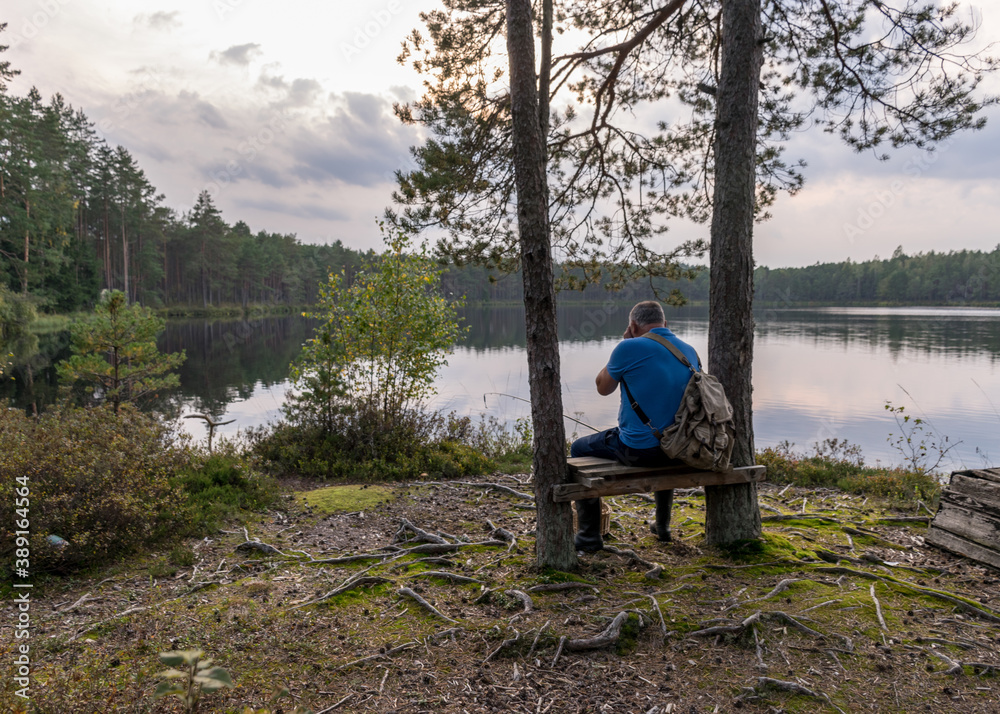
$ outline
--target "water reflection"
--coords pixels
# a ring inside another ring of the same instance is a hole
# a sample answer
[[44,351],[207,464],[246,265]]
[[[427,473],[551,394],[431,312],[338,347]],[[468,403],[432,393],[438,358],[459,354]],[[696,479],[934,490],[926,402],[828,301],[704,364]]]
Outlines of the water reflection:
[[[754,369],[754,408],[757,445],[767,447],[788,439],[803,448],[827,438],[845,438],[862,446],[867,458],[897,463],[900,458],[885,441],[897,428],[884,406],[887,400],[927,419],[938,433],[965,442],[957,451],[960,465],[981,466],[985,462],[975,447],[986,453],[986,463],[1000,459],[1000,309],[904,308],[900,309],[830,308],[803,310],[761,310],[757,315]],[[170,320],[158,346],[165,351],[187,350],[187,361],[180,370],[181,388],[155,406],[171,415],[202,412],[238,420],[218,433],[227,434],[277,418],[287,389],[288,367],[316,324],[297,315],[246,321]],[[524,314],[520,307],[468,308],[461,313],[469,332],[439,375],[433,407],[472,415],[489,414],[509,421],[530,413],[527,405],[502,394],[528,399]],[[601,429],[615,423],[618,398],[598,396],[593,381],[623,331],[631,304],[606,303],[587,306],[562,305],[558,317],[565,412]],[[56,399],[55,362],[68,356],[67,333],[39,335],[30,355],[22,356],[13,381],[0,386],[0,395],[20,409],[42,408]],[[668,311],[668,324],[707,360],[707,308],[689,307]],[[192,420],[181,420],[181,427],[203,440],[205,428]],[[567,421],[567,434],[586,429]]]

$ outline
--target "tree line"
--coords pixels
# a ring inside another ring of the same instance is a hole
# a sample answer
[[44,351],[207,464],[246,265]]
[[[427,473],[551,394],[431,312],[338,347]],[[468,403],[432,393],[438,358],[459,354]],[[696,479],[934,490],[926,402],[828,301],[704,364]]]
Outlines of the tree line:
[[29,297],[44,312],[71,312],[93,305],[102,289],[120,289],[131,301],[154,307],[184,304],[205,307],[213,305],[306,304],[315,301],[317,287],[330,268],[354,274],[371,255],[344,247],[339,241],[327,246],[300,243],[293,234],[253,232],[245,222],[225,223],[208,190],[201,193],[192,209],[181,215],[163,204],[164,199],[126,148],[108,145],[82,110],[72,108],[58,93],[46,102],[35,87],[22,97],[10,95],[7,84],[18,73],[5,61],[0,64],[0,283],[16,294]]

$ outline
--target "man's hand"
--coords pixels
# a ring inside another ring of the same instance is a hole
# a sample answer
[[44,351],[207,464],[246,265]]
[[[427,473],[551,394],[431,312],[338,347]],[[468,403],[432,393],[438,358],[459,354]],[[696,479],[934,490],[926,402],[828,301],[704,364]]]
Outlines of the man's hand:
[[630,322],[628,326],[623,335],[623,339],[629,339],[635,337],[632,328],[632,323]]

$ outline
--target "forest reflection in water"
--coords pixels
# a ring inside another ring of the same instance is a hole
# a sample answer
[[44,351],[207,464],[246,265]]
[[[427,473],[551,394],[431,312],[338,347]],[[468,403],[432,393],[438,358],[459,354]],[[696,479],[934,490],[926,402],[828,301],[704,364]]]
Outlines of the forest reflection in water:
[[[755,437],[758,448],[789,440],[802,449],[831,437],[859,444],[869,462],[898,463],[901,456],[886,443],[889,433],[899,431],[884,405],[888,401],[926,419],[939,435],[964,442],[952,453],[958,457],[953,466],[975,467],[1000,461],[1000,310],[964,308],[812,308],[757,311],[754,364]],[[245,321],[170,320],[159,344],[163,351],[187,350],[188,359],[180,371],[181,389],[155,406],[173,416],[200,411],[237,420],[220,434],[278,419],[288,385],[288,368],[316,323],[296,315]],[[508,421],[530,414],[528,405],[511,397],[528,398],[524,315],[521,307],[476,307],[461,311],[468,332],[437,379],[438,394],[429,406],[475,417],[483,413]],[[560,306],[558,320],[565,413],[600,429],[615,424],[619,397],[599,397],[592,382],[623,332],[631,304],[610,303]],[[11,404],[26,409],[32,399],[47,405],[55,398],[55,377],[51,365],[68,354],[65,337],[49,336],[39,340],[42,351],[33,358],[31,386],[22,379],[3,388]],[[668,325],[707,361],[707,308],[694,306],[668,310]],[[205,435],[201,423],[183,419],[180,426],[200,440]],[[567,434],[589,431],[567,420]]]

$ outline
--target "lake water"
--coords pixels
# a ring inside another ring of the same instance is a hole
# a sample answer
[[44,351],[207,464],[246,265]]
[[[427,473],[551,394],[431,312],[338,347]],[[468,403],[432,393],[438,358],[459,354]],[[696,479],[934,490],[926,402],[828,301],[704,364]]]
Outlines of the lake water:
[[[760,311],[757,316],[753,383],[756,446],[760,448],[790,441],[803,450],[832,437],[860,445],[867,462],[900,463],[903,457],[886,440],[900,431],[885,405],[888,401],[925,420],[934,437],[960,442],[941,469],[1000,465],[1000,309],[938,308],[820,308]],[[302,318],[270,318],[254,322],[170,322],[161,349],[188,349],[188,362],[181,371],[182,389],[177,405],[182,413],[207,412],[237,421],[216,433],[224,434],[277,419],[288,384],[286,368],[312,329]],[[432,408],[472,415],[489,414],[509,422],[529,414],[528,395],[523,310],[516,308],[465,309],[469,333],[440,372]],[[564,413],[597,428],[606,428],[616,421],[619,396],[600,397],[593,382],[625,327],[629,305],[561,307],[559,311]],[[707,359],[707,309],[683,308],[668,312],[669,327]],[[181,420],[182,427],[198,438],[206,436],[205,426],[198,420]],[[591,432],[567,420],[567,434]]]

